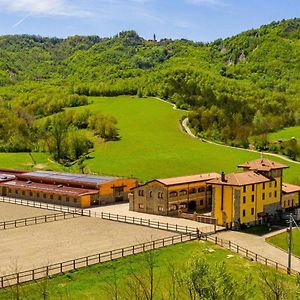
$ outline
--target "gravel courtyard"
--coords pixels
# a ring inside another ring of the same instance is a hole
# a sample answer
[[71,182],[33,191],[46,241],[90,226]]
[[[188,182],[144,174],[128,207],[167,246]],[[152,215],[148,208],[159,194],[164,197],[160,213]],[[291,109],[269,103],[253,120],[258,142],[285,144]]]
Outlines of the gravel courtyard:
[[[5,231],[0,231],[0,242],[1,246],[0,261],[0,275],[4,275],[18,271],[27,270],[63,261],[124,247],[174,235],[173,233],[145,227],[104,220],[98,218],[78,217],[78,218],[42,224],[14,229]],[[26,210],[30,208],[22,206],[14,205],[15,210]],[[1,211],[5,208],[1,205]],[[45,213],[47,211],[41,210]]]
[[13,204],[8,203],[0,202],[0,222],[13,220],[26,218],[31,217],[47,215],[59,213],[60,212],[49,210],[36,208]]

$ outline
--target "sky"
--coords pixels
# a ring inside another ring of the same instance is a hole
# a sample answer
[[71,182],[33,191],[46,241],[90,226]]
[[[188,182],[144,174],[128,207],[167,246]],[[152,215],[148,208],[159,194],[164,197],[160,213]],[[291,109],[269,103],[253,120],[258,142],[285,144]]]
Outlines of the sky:
[[300,17],[300,0],[81,0],[0,0],[0,35],[13,34],[32,34],[46,36],[65,37],[75,35],[98,35],[102,37],[109,37],[125,30],[135,30],[143,37],[149,39],[155,34],[158,39],[165,38],[179,39],[183,38],[198,41],[206,42],[221,38],[226,38],[252,28],[256,28],[274,21],[296,17]]

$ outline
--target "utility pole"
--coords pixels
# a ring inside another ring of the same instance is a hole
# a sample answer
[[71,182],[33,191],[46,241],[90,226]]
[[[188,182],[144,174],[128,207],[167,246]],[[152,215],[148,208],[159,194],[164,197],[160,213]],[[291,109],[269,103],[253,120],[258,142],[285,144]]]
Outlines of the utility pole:
[[288,244],[288,264],[287,273],[290,274],[291,274],[291,262],[292,246],[292,228],[293,220],[292,213],[290,213],[289,222],[289,227],[288,231],[289,235]]

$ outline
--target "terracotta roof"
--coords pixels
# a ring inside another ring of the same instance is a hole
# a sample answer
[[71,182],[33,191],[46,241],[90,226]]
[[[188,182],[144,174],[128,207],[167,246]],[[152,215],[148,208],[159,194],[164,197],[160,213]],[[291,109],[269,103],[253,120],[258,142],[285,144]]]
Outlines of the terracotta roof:
[[208,173],[204,174],[200,174],[187,176],[179,177],[168,178],[162,179],[157,179],[152,181],[157,181],[167,186],[179,184],[183,184],[197,182],[205,181],[217,178],[219,178],[221,175],[217,173]]
[[250,170],[265,171],[269,171],[277,169],[280,169],[289,168],[288,166],[268,159],[263,158],[259,158],[261,159],[258,159],[241,164],[237,167],[246,168],[247,168]]
[[259,183],[268,182],[271,180],[266,177],[253,171],[246,171],[244,172],[233,173],[226,175],[225,176],[225,181],[222,181],[221,178],[216,179],[208,181],[207,183],[210,184],[224,185],[241,186],[254,184]]
[[0,182],[10,181],[11,180],[15,179],[15,176],[14,175],[4,174],[0,174]]
[[291,193],[300,192],[300,186],[284,183],[282,183],[282,189],[283,193],[287,193],[285,194]]
[[61,195],[82,196],[84,195],[97,194],[99,191],[91,189],[76,188],[72,187],[68,187],[61,185],[41,184],[43,183],[28,182],[20,180],[13,180],[11,181],[2,182],[1,181],[0,186],[4,187],[13,188],[17,188],[21,190],[26,190],[40,192],[51,193]]
[[0,172],[1,174],[10,175],[17,175],[22,174],[27,172],[29,171],[24,170],[10,169],[4,168],[0,168]]

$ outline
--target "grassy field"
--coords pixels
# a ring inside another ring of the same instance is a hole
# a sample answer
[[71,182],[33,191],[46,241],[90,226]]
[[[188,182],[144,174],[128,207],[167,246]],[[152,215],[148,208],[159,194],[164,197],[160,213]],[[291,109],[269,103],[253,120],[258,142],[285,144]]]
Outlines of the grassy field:
[[[285,232],[274,236],[267,239],[267,241],[276,246],[287,251],[288,247],[288,236],[287,232]],[[292,253],[298,256],[300,256],[300,231],[299,229],[295,229],[293,230],[292,239]]]
[[[100,174],[122,176],[132,176],[143,181],[155,178],[193,174],[205,172],[229,172],[237,170],[236,166],[240,163],[260,157],[258,154],[211,144],[194,139],[182,132],[180,121],[181,117],[188,112],[174,110],[170,104],[156,99],[141,99],[134,97],[123,96],[119,97],[105,98],[100,97],[92,98],[93,102],[88,108],[93,112],[100,111],[117,117],[121,137],[120,141],[104,143],[97,143],[93,154],[94,158],[87,161],[88,168],[93,172]],[[0,154],[0,167],[16,167],[20,168],[29,167],[32,163],[28,154]],[[300,165],[285,162],[277,158],[273,160],[288,164],[292,167],[285,171],[285,181],[294,182],[300,175]],[[33,154],[39,158],[39,165],[49,169],[58,169],[57,165],[49,162],[45,154]],[[85,109],[86,107],[80,107],[75,109]]]
[[270,133],[268,136],[269,140],[273,142],[273,141],[282,140],[288,140],[294,137],[299,140],[300,138],[300,126],[296,126],[292,127],[288,127],[273,133]]
[[[140,254],[117,260],[112,262],[94,266],[54,277],[46,282],[42,282],[38,285],[34,284],[23,285],[19,291],[21,296],[19,299],[42,299],[43,286],[47,286],[49,299],[113,299],[111,284],[115,279],[119,288],[120,296],[128,289],[128,279],[131,278],[132,270],[135,272],[146,272],[142,269],[145,265],[145,256]],[[180,244],[156,250],[154,274],[155,282],[155,299],[168,299],[168,292],[170,285],[170,262],[178,272],[184,268],[188,260],[195,256],[203,256],[210,264],[225,262],[229,271],[238,279],[247,274],[251,274],[252,278],[251,283],[253,290],[253,297],[248,299],[264,299],[260,290],[260,281],[259,277],[260,271],[275,272],[273,268],[267,268],[263,265],[252,262],[237,255],[232,255],[232,253],[209,243],[196,241],[184,244]],[[280,277],[288,287],[290,293],[293,293],[296,287],[294,278],[278,272]],[[8,289],[6,290],[0,290],[0,299],[11,299],[11,295],[17,291]],[[181,294],[179,299],[189,299],[187,295]]]

